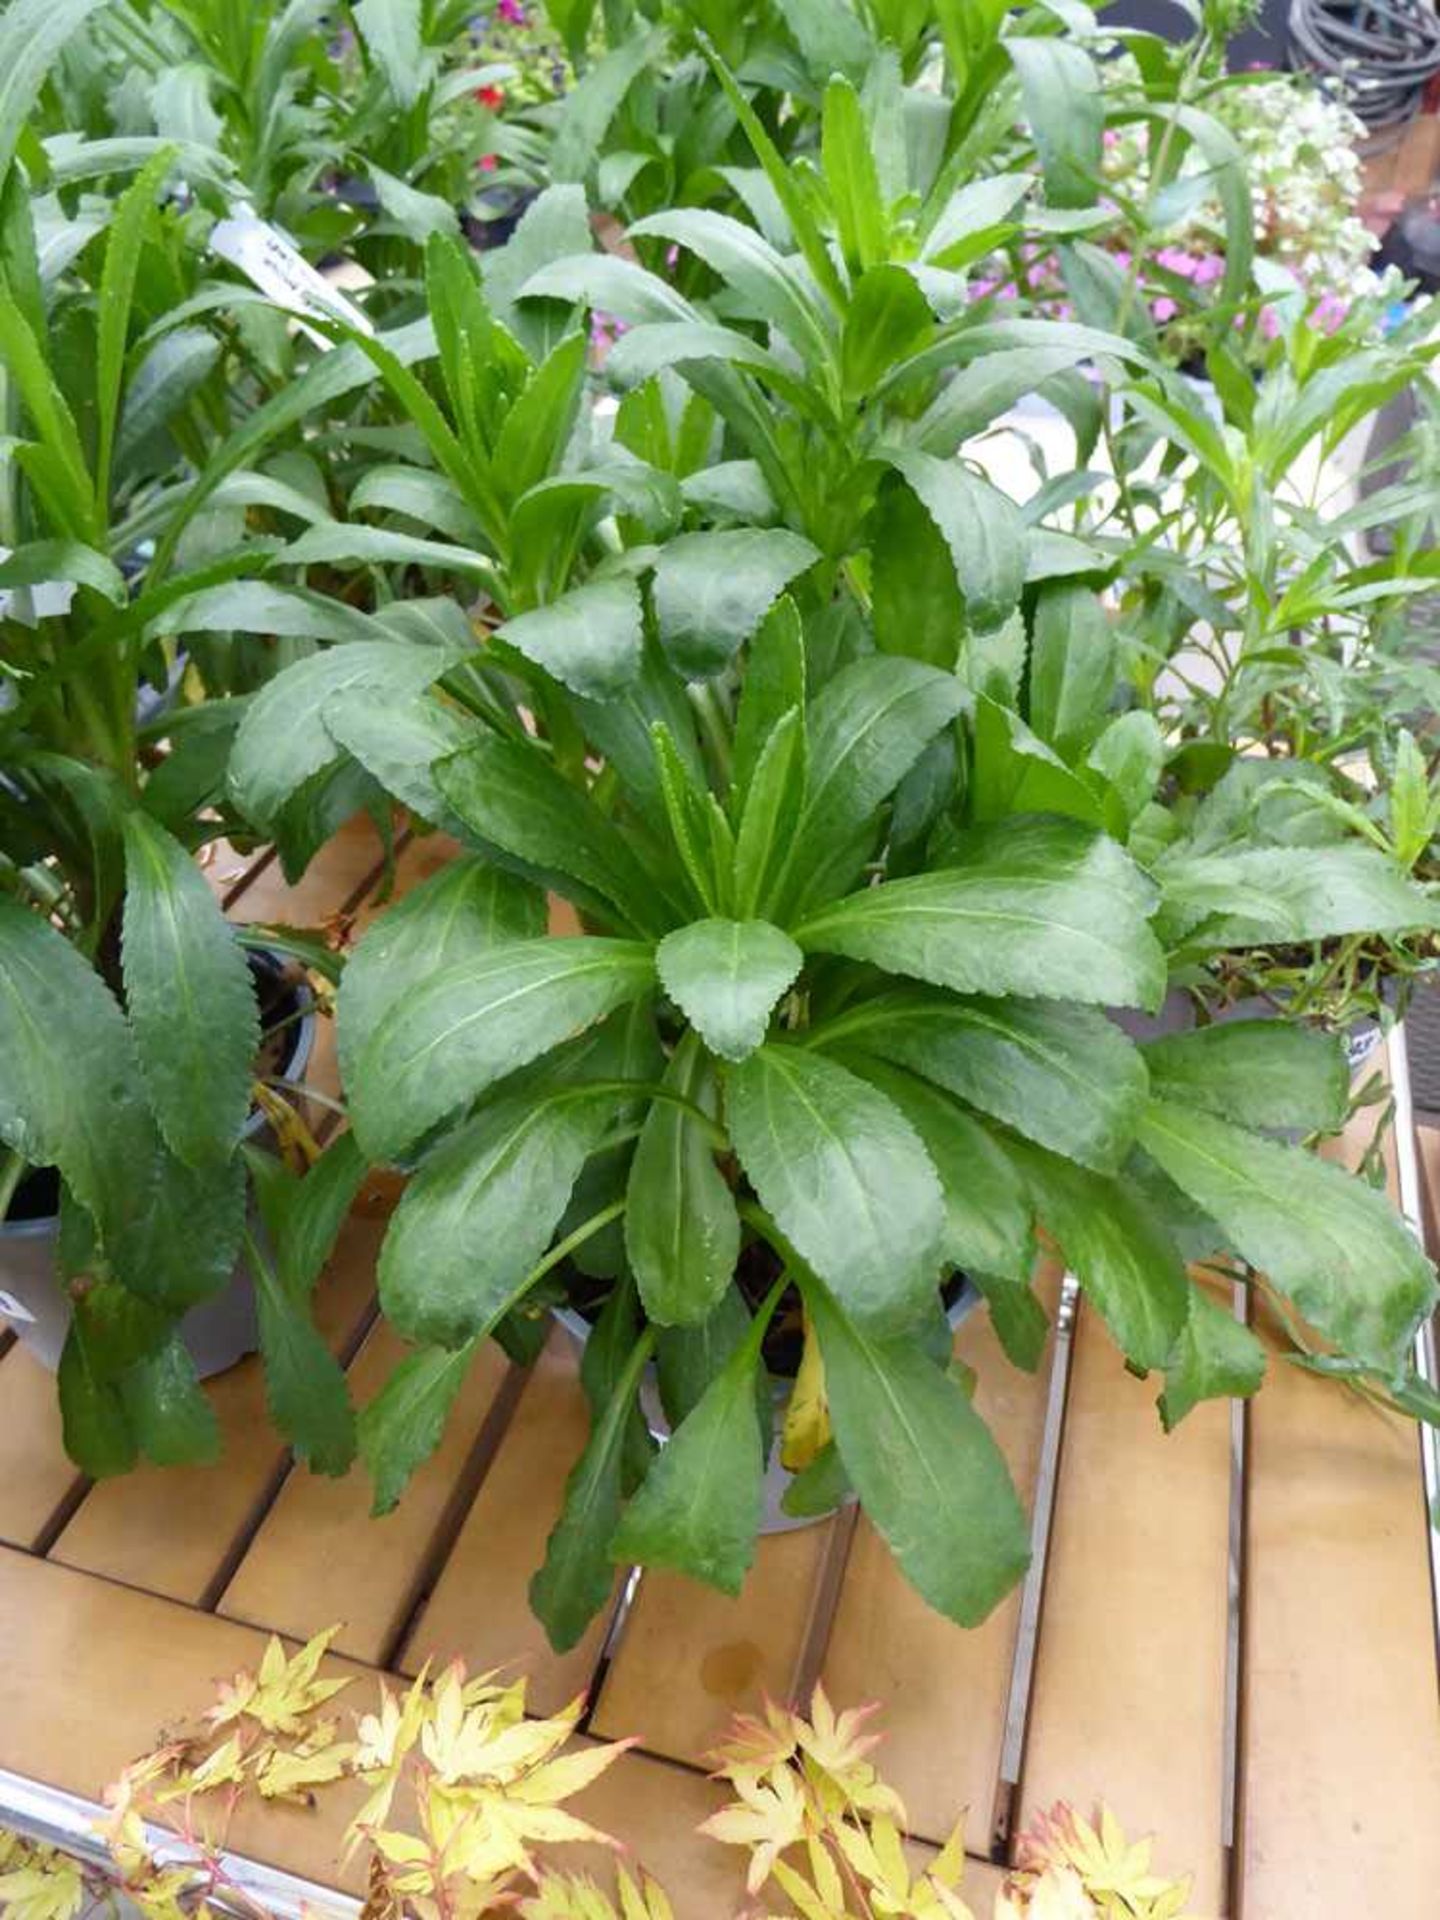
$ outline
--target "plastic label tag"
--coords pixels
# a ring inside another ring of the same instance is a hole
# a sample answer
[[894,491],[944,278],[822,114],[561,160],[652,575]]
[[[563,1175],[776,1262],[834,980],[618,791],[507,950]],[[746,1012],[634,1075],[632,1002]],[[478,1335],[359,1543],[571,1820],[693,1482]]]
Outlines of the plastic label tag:
[[0,1318],[16,1323],[35,1324],[36,1316],[23,1306],[19,1300],[7,1292],[0,1290]]
[[372,335],[376,330],[366,315],[302,256],[291,241],[271,225],[251,213],[239,212],[216,224],[210,237],[211,250],[240,270],[260,291],[296,315],[306,335],[324,351],[336,343],[304,325],[303,316],[339,319],[361,332]]

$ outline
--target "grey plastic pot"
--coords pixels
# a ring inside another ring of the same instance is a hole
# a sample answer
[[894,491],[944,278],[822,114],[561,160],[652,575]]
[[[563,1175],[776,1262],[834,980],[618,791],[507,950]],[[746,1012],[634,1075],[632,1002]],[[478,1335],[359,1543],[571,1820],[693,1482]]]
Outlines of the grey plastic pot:
[[[794,1381],[773,1377],[771,1383],[775,1410],[775,1431],[764,1479],[764,1502],[760,1532],[766,1535],[800,1530],[830,1516],[828,1512],[798,1518],[784,1511],[782,1502],[794,1476],[780,1463],[780,1428]],[[657,1373],[653,1363],[647,1367],[641,1383],[640,1405],[651,1434],[661,1446],[667,1442],[672,1431],[661,1400]],[[592,1327],[581,1313],[566,1307],[555,1307],[551,1313],[582,1353],[591,1336]],[[946,1312],[952,1333],[973,1310],[981,1297],[967,1279]],[[853,1504],[853,1494],[843,1504]]]
[[[70,1324],[70,1305],[57,1281],[55,1268],[58,1215],[0,1224],[0,1319],[7,1320],[22,1344],[49,1370],[57,1369]],[[202,1380],[223,1372],[259,1347],[254,1278],[242,1256],[225,1290],[187,1313],[180,1327],[181,1337]],[[286,1080],[302,1081],[314,1048],[317,1018],[309,990],[301,985],[295,992],[305,1011],[293,1027],[291,1045],[283,1063]],[[241,1136],[250,1143],[259,1140],[268,1127],[263,1113],[253,1110]],[[258,970],[281,969],[281,957],[267,953],[250,955]],[[248,1225],[258,1235],[263,1231],[253,1213]]]

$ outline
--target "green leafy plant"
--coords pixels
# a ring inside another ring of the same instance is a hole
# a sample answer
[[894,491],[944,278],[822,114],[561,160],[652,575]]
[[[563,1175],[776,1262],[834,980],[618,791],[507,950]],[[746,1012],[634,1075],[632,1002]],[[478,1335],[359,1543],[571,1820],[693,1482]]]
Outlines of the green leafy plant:
[[[155,635],[167,609],[189,592],[251,563],[243,549],[160,581],[148,578],[134,523],[192,456],[202,463],[212,438],[212,380],[225,381],[223,343],[201,328],[152,330],[171,286],[175,215],[157,201],[175,157],[165,148],[147,161],[64,281],[47,287],[40,271],[28,194],[16,169],[3,186],[5,276],[0,288],[0,374],[11,437],[0,496],[0,668],[0,833],[0,1142],[0,1217],[31,1168],[58,1171],[58,1270],[72,1313],[59,1381],[67,1447],[89,1474],[116,1473],[142,1453],[161,1462],[215,1457],[219,1432],[179,1329],[186,1313],[228,1286],[248,1231],[242,1142],[257,1078],[282,1073],[283,1025],[262,1067],[260,1010],[244,950],[192,855],[239,823],[223,804],[225,758],[243,701],[146,718],[141,697],[152,673],[164,686],[173,664]],[[296,1198],[298,1243],[277,1242],[278,1268],[250,1241],[273,1396],[286,1431],[315,1464],[342,1471],[353,1450],[353,1424],[336,1364],[309,1323],[308,1293],[364,1169],[349,1147]]]

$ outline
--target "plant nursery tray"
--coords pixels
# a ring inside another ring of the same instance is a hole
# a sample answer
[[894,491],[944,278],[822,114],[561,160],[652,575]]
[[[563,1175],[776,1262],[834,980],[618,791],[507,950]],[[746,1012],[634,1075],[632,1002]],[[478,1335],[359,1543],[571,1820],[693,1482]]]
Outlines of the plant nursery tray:
[[[664,1573],[617,1581],[616,1610],[574,1652],[556,1658],[529,1612],[525,1592],[587,1423],[573,1349],[559,1330],[528,1375],[493,1353],[468,1380],[443,1444],[392,1517],[372,1522],[363,1472],[335,1482],[296,1471],[267,1421],[260,1369],[246,1362],[211,1384],[227,1439],[222,1464],[86,1484],[64,1458],[52,1381],[18,1344],[0,1356],[0,1822],[78,1823],[125,1762],[208,1701],[214,1680],[258,1659],[267,1630],[299,1641],[339,1620],[341,1661],[409,1675],[430,1657],[527,1670],[536,1711],[588,1694],[590,1735],[640,1739],[578,1807],[623,1840],[671,1890],[680,1920],[724,1920],[743,1903],[737,1853],[693,1832],[721,1798],[705,1777],[705,1751],[732,1711],[824,1683],[837,1704],[878,1700],[887,1737],[881,1759],[921,1843],[943,1841],[959,1808],[969,1806],[970,1900],[985,1913],[1007,1836],[1056,1799],[1109,1802],[1131,1833],[1154,1831],[1165,1868],[1195,1873],[1194,1911],[1275,1920],[1385,1913],[1389,1920],[1433,1920],[1440,1874],[1440,1736],[1428,1518],[1416,1430],[1277,1359],[1255,1403],[1202,1406],[1168,1439],[1155,1416],[1156,1387],[1128,1376],[1114,1348],[1067,1299],[1049,1355],[1033,1378],[1003,1362],[983,1315],[963,1324],[957,1346],[977,1372],[983,1411],[1038,1512],[1043,1571],[975,1631],[960,1631],[926,1609],[854,1512],[762,1542],[745,1591],[734,1601]],[[236,919],[314,926],[337,914],[364,922],[384,876],[374,829],[358,824],[332,841],[299,888],[285,888],[275,861],[222,854],[211,874]],[[364,1402],[395,1363],[397,1341],[375,1318],[374,1260],[392,1193],[378,1180],[363,1192],[319,1290],[319,1320]],[[245,1816],[231,1843],[245,1858],[308,1882],[312,1907],[364,1891],[336,1862],[345,1806],[317,1813],[290,1808]],[[402,841],[396,888],[411,886],[449,855],[446,841]],[[311,1084],[335,1090],[329,1037],[318,1046]],[[1425,1134],[1420,1157],[1440,1180],[1440,1134]]]

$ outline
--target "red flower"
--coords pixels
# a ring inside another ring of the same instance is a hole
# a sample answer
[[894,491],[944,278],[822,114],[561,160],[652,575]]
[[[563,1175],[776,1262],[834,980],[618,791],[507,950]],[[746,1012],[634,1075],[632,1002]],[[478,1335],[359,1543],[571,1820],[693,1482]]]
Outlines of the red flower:
[[481,156],[477,162],[478,169],[484,172],[494,172],[498,166],[498,156],[492,153]]
[[503,108],[506,96],[502,88],[486,84],[475,91],[475,98],[481,105],[493,113],[499,113]]

